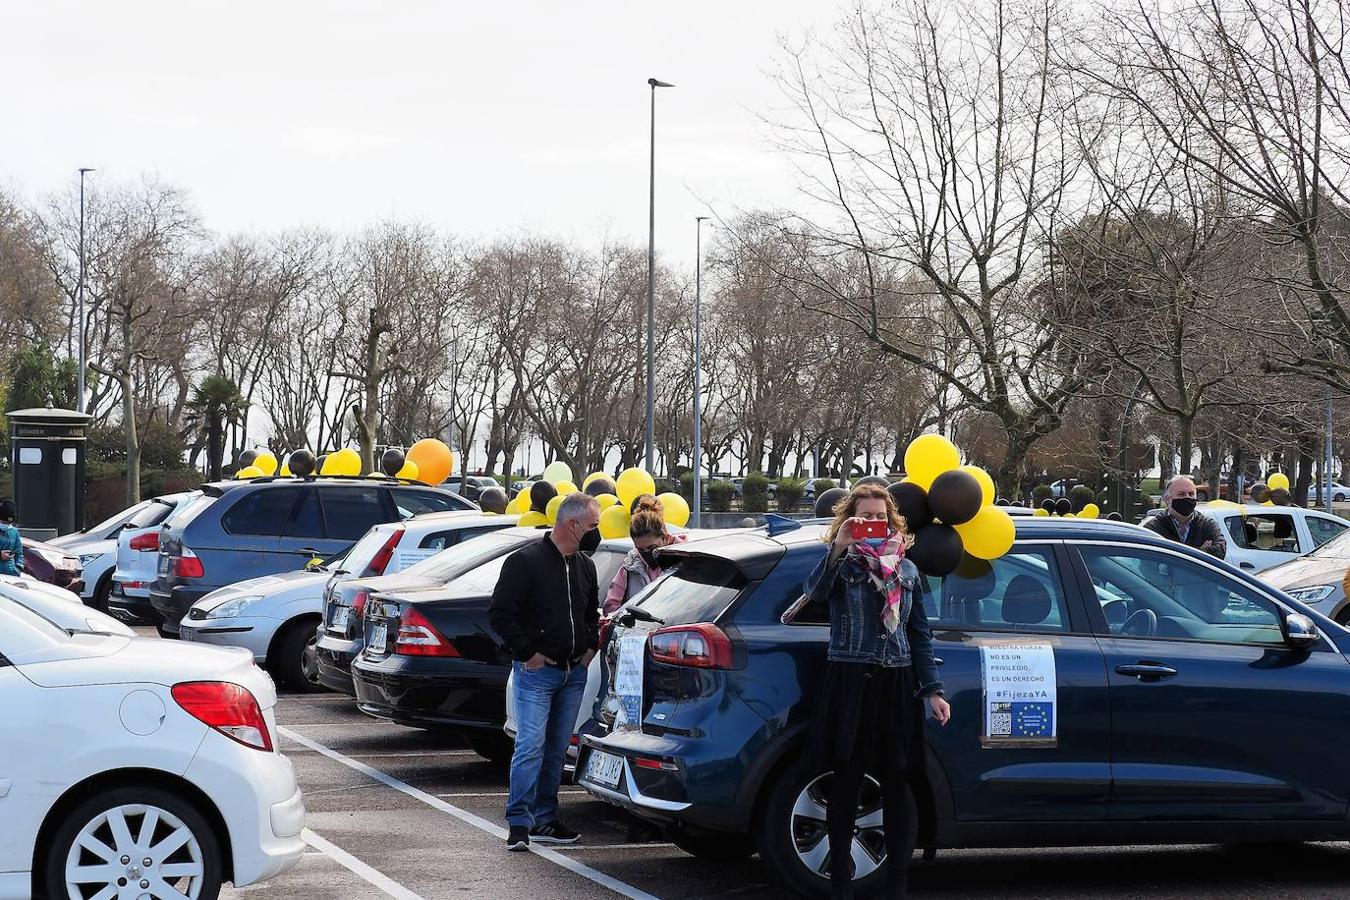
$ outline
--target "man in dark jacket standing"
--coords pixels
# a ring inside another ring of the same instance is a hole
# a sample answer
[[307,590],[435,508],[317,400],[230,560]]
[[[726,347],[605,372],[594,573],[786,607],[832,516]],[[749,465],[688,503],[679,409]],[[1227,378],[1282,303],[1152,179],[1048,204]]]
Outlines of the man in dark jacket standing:
[[1165,510],[1142,523],[1144,527],[1164,537],[1204,551],[1220,559],[1226,556],[1226,542],[1218,524],[1212,519],[1197,510],[1197,490],[1193,479],[1183,475],[1178,475],[1169,480],[1163,494],[1162,500]]
[[582,493],[572,493],[559,506],[554,530],[507,557],[495,589],[489,613],[490,624],[505,642],[514,657],[512,686],[517,728],[506,811],[509,850],[526,851],[531,841],[559,844],[575,842],[580,836],[557,819],[558,793],[567,753],[587,679],[587,668],[598,646],[599,594],[594,562],[580,550],[584,538],[599,525],[599,508],[594,498]]

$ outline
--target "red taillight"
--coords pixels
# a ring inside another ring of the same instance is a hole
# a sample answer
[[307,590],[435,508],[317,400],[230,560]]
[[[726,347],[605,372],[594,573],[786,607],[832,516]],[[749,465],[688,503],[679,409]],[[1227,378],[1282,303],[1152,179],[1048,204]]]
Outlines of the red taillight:
[[246,688],[232,683],[203,681],[179,683],[170,690],[174,700],[193,717],[235,741],[255,749],[272,751],[273,744],[266,722],[255,698]]
[[639,768],[652,770],[673,771],[678,771],[678,765],[660,759],[636,757],[633,760],[634,765]]
[[204,568],[200,559],[190,548],[181,547],[178,554],[170,557],[171,571],[175,577],[186,578],[199,578],[204,577]]
[[129,546],[132,550],[141,551],[157,551],[159,548],[159,531],[137,535],[131,538],[129,542]]
[[354,595],[352,606],[352,614],[358,618],[362,617],[364,612],[365,607],[371,592],[367,589],[358,589]]
[[710,623],[700,623],[658,629],[649,636],[649,650],[652,660],[672,665],[705,668],[728,669],[733,667],[733,651],[730,639],[720,628]]
[[445,657],[460,657],[459,653],[445,636],[440,632],[414,607],[410,605],[405,607],[400,617],[398,634],[393,648],[396,654]]
[[405,531],[404,526],[399,526],[394,529],[392,534],[376,553],[369,564],[362,573],[361,577],[369,577],[382,575],[390,561],[399,542]]

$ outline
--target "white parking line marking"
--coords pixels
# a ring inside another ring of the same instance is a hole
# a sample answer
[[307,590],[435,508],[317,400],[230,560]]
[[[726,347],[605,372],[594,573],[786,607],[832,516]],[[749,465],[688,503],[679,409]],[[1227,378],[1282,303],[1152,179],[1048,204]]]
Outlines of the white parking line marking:
[[332,858],[341,865],[397,900],[424,900],[421,896],[403,886],[379,871],[306,828],[302,832],[302,838],[306,843]]
[[[436,796],[445,798],[466,797],[509,797],[509,791],[484,791],[482,792],[445,792],[437,793]],[[589,794],[586,791],[577,789],[570,790],[564,789],[559,789],[559,796],[570,795],[575,795],[577,796]]]
[[666,849],[676,847],[672,842],[636,842],[634,843],[604,844],[577,844],[559,847],[557,848],[559,852],[572,852],[590,850],[620,850],[643,849]]
[[[501,840],[505,840],[507,833],[506,829],[410,785],[403,781],[331,749],[313,740],[281,726],[279,731],[288,738],[370,777]],[[550,849],[531,844],[530,851],[543,858],[632,900],[660,900],[657,897]]]

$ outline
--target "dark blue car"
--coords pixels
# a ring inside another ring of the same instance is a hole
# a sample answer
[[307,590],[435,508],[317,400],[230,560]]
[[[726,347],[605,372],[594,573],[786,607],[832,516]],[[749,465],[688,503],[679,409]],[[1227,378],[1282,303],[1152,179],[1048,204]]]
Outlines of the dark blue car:
[[[943,579],[929,579],[927,606],[953,719],[945,729],[928,720],[926,766],[913,791],[922,816],[921,847],[996,847],[1185,842],[1289,841],[1350,838],[1350,782],[1337,758],[1350,739],[1350,633],[1289,597],[1211,557],[1124,523],[1019,517],[1013,550],[988,567],[968,566]],[[619,612],[604,646],[610,689],[599,705],[599,733],[583,738],[580,782],[592,793],[666,827],[677,846],[710,859],[758,854],[783,887],[809,895],[827,893],[826,772],[801,772],[796,758],[823,673],[828,633],[825,610],[798,604],[803,581],[825,552],[820,524],[780,533],[746,533],[679,546],[673,572]],[[858,809],[854,854],[860,890],[876,885],[885,851],[875,784]]]

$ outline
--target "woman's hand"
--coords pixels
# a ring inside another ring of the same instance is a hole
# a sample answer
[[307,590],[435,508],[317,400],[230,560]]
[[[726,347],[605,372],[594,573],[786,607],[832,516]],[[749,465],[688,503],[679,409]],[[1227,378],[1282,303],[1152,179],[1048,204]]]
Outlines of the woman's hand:
[[944,726],[950,721],[951,715],[950,707],[945,697],[934,695],[927,698],[931,710],[934,718],[940,726]]
[[837,533],[831,547],[831,555],[837,557],[843,554],[852,546],[859,541],[853,537],[853,530],[855,525],[863,525],[866,520],[857,516],[846,519]]

